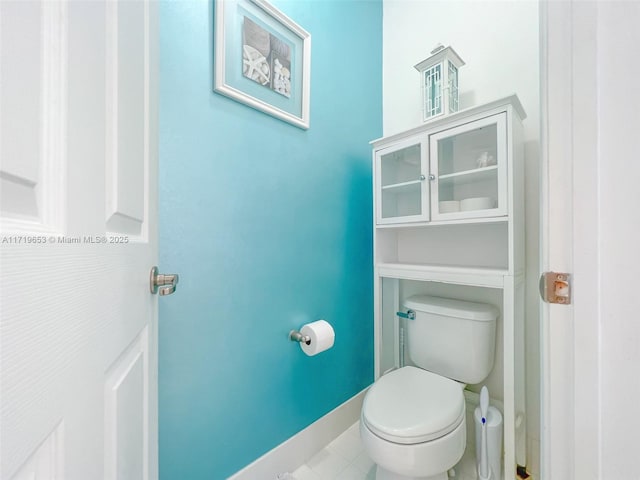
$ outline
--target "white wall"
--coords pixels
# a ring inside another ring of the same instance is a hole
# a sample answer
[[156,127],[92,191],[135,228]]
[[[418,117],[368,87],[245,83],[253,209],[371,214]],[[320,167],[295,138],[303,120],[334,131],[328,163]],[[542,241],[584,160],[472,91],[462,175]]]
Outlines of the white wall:
[[385,136],[422,124],[419,74],[412,66],[428,57],[435,44],[451,45],[467,64],[460,68],[460,93],[461,109],[517,93],[528,115],[525,125],[525,139],[537,141],[539,120],[538,13],[538,3],[531,1],[430,1],[384,0],[383,9],[383,127]]
[[517,93],[527,113],[527,118],[524,123],[526,174],[525,196],[526,200],[527,282],[527,353],[527,399],[528,463],[534,474],[539,472],[540,407],[539,326],[537,283],[539,267],[539,77],[539,21],[537,1],[451,1],[383,0],[383,131],[386,136],[422,124],[420,78],[413,66],[427,57],[435,44],[451,45],[467,64],[460,69],[460,95],[461,109]]

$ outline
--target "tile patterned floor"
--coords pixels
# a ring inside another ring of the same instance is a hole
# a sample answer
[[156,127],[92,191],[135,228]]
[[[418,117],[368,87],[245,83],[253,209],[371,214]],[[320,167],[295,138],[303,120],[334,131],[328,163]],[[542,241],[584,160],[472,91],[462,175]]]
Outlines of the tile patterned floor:
[[[348,429],[294,472],[292,477],[296,480],[375,480],[375,465],[365,452],[359,436],[359,422],[357,422]],[[476,480],[474,446],[468,448],[460,463],[455,468],[456,474],[451,480]]]
[[348,429],[294,472],[293,475],[296,480],[375,480],[375,465],[367,455],[362,445],[359,434],[359,422],[357,422]]

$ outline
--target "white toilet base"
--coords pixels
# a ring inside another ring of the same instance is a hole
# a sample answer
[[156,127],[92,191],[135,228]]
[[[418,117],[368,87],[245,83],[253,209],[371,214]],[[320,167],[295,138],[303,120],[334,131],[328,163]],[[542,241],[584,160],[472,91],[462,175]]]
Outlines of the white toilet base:
[[376,480],[448,480],[447,471],[454,467],[462,457],[466,447],[466,422],[464,418],[458,426],[451,432],[444,436],[432,441],[416,444],[399,444],[387,441],[377,436],[367,428],[365,419],[361,417],[360,428],[360,434],[365,451],[377,466]]
[[400,475],[390,471],[386,470],[379,466],[377,466],[375,480],[448,480],[448,476],[446,472],[432,476],[424,477],[419,477],[411,476],[411,477]]

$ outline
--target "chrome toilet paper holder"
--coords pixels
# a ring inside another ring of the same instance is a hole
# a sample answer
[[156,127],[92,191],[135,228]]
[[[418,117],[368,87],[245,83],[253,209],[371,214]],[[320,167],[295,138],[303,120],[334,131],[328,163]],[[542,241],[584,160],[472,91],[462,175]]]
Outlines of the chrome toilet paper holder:
[[310,336],[301,334],[299,331],[295,330],[291,330],[289,333],[289,339],[292,341],[301,343],[305,343],[310,346],[311,340]]

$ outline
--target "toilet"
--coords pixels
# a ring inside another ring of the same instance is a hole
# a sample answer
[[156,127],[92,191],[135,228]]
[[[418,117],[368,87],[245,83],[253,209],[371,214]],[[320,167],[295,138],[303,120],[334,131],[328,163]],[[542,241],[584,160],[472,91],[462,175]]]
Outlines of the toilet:
[[365,450],[377,466],[375,480],[447,480],[447,472],[460,461],[466,446],[466,410],[463,391],[466,385],[481,383],[493,369],[496,323],[499,312],[493,305],[425,295],[415,295],[404,300],[404,307],[415,314],[415,319],[406,319],[407,342],[412,365],[394,370],[378,379],[366,393],[361,414],[360,433]]

